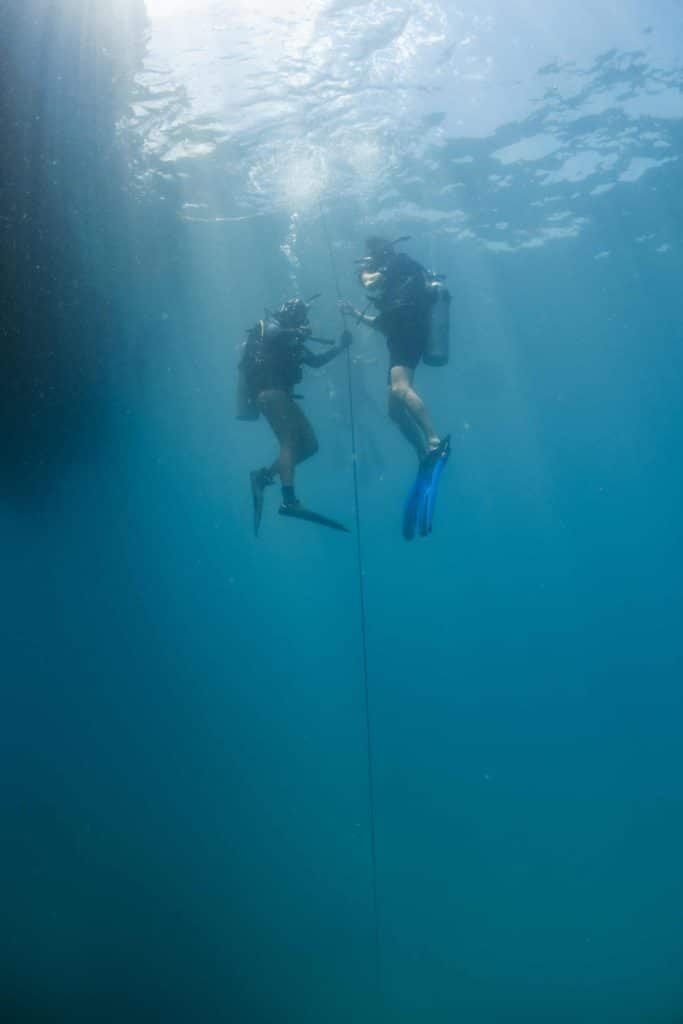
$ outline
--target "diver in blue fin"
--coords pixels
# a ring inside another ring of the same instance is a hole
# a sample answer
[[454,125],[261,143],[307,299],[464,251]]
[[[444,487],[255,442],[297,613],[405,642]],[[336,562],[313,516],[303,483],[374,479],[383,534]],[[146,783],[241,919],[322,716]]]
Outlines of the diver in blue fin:
[[415,371],[420,361],[432,366],[445,366],[449,357],[449,320],[450,294],[444,286],[442,277],[431,272],[403,253],[396,253],[395,246],[404,239],[393,242],[373,235],[366,240],[366,256],[360,260],[359,281],[365,290],[367,299],[378,310],[375,315],[357,311],[347,299],[339,302],[341,312],[378,331],[386,337],[389,354],[388,399],[388,414],[417,453],[419,463],[418,474],[404,507],[403,536],[410,541],[418,530],[422,537],[431,532],[438,483],[450,451],[449,437],[441,438],[436,432],[424,403],[414,386]]

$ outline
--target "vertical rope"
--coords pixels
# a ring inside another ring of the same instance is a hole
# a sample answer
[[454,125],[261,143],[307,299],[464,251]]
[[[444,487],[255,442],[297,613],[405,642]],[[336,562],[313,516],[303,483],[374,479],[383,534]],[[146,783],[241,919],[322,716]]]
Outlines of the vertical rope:
[[[375,968],[378,1004],[381,1000],[381,955],[377,874],[375,807],[374,758],[370,712],[366,617],[366,606],[359,498],[356,437],[350,350],[347,346],[346,357],[351,449],[352,453],[352,472],[354,496],[356,548],[359,595],[360,618],[366,735],[368,793],[370,828],[372,889],[374,924]],[[323,231],[338,299],[342,299],[337,270],[325,215],[321,202],[319,203]],[[341,313],[343,323],[346,330],[346,315]]]

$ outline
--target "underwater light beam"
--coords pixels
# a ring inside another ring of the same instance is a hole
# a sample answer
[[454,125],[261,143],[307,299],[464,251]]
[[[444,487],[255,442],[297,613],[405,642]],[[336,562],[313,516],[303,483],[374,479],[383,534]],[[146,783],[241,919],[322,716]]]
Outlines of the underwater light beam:
[[[270,16],[276,15],[287,18],[298,17],[310,12],[311,4],[310,0],[254,0],[244,3],[239,0],[225,0],[225,9],[222,13],[229,14],[233,17],[242,10],[245,14],[261,16],[265,15]],[[149,18],[176,17],[211,11],[216,12],[215,0],[144,0]]]

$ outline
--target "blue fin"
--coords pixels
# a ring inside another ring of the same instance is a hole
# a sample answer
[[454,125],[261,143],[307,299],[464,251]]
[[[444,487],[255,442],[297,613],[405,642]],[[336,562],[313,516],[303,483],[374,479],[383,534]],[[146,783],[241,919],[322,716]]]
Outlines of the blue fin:
[[440,478],[450,454],[450,435],[447,435],[436,449],[421,461],[417,476],[404,506],[403,535],[406,540],[412,540],[417,529],[421,536],[427,536],[431,531]]
[[413,485],[404,505],[403,524],[403,535],[406,540],[412,540],[415,534],[418,514],[423,500],[425,491],[428,485],[429,479],[420,469]]
[[418,527],[421,536],[427,536],[432,530],[433,519],[440,478],[450,455],[450,435],[447,435],[436,450],[427,457],[431,463],[428,484],[424,490],[421,504],[418,513]]

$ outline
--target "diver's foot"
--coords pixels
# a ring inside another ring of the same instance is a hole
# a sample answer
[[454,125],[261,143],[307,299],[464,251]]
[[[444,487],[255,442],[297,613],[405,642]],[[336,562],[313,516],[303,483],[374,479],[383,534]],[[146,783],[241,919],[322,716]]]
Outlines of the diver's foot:
[[278,511],[280,515],[291,515],[296,513],[296,511],[302,508],[301,502],[297,499],[287,501],[283,501],[280,506]]
[[420,460],[420,470],[430,470],[435,466],[439,459],[443,457],[449,448],[450,435],[442,439],[436,438],[432,439],[426,452]]

